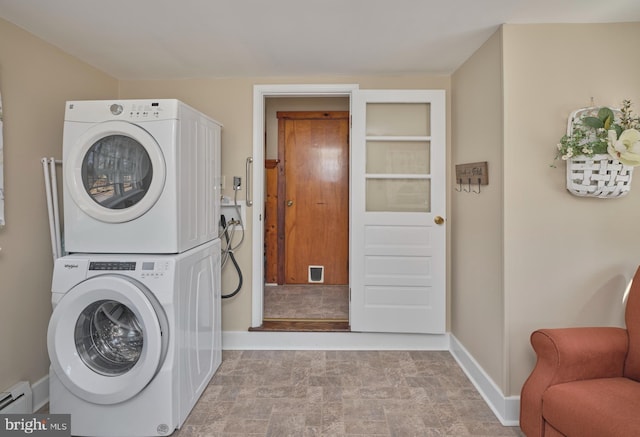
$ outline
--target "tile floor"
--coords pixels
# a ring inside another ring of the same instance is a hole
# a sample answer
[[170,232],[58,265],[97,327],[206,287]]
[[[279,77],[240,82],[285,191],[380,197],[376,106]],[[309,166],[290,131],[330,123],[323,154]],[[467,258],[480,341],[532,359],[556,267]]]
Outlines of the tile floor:
[[222,365],[181,429],[173,437],[214,437],[265,436],[269,437],[354,436],[412,437],[416,436],[475,437],[523,436],[518,427],[503,427],[448,352],[429,351],[224,351]]
[[315,285],[273,285],[265,286],[264,293],[264,319],[304,319],[349,321],[348,285]]
[[[223,351],[223,363],[184,424],[172,437],[311,437],[319,436],[346,437],[496,437],[507,436],[524,437],[519,427],[503,427],[449,353],[444,351]],[[348,286],[301,286],[265,287],[265,318],[292,318],[348,320]]]

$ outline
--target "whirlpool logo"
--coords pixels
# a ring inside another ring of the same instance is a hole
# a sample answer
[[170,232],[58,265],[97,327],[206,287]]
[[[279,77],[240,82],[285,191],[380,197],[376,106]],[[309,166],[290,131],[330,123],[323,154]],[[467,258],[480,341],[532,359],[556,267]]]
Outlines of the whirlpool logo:
[[16,414],[1,415],[0,425],[0,437],[28,436],[49,437],[70,437],[70,414],[53,414],[49,415],[41,414],[22,415]]
[[74,269],[79,268],[79,266],[78,264],[74,264],[66,263],[65,265],[64,263],[64,268],[68,269],[66,270],[70,270]]

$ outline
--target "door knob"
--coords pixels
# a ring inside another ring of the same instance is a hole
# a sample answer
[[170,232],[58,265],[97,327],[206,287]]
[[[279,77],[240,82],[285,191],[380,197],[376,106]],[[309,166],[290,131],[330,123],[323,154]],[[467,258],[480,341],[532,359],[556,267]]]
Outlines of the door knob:
[[440,216],[436,216],[434,219],[434,223],[438,225],[442,225],[443,224],[445,220],[444,218]]
[[288,200],[287,202],[287,206],[290,207],[292,206],[294,202],[292,201],[294,200]]

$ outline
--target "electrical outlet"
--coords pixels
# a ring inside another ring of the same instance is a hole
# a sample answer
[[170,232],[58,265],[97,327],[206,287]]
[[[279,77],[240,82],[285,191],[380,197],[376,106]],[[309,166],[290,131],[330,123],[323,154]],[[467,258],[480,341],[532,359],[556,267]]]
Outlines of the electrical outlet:
[[234,176],[233,179],[233,189],[235,190],[239,190],[241,185],[241,178],[237,176]]

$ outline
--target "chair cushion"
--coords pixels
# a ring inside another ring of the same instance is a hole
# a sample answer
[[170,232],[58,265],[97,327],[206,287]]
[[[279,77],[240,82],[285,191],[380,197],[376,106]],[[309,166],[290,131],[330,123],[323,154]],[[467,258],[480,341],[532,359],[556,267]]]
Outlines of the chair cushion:
[[547,389],[543,395],[542,412],[544,419],[556,429],[569,437],[619,437],[640,436],[640,383],[634,380],[626,378],[604,378],[578,381],[554,385]]
[[629,336],[628,350],[624,372],[624,376],[640,381],[640,266],[634,276],[626,306],[625,315],[626,326]]

